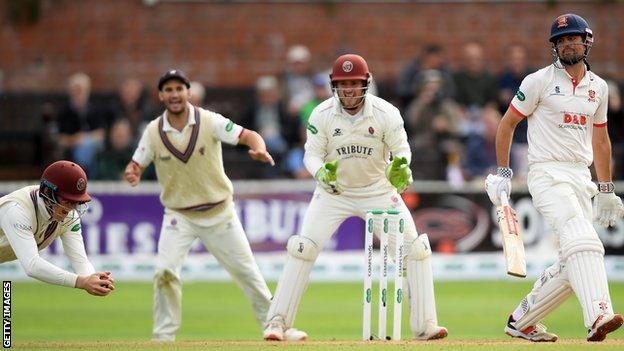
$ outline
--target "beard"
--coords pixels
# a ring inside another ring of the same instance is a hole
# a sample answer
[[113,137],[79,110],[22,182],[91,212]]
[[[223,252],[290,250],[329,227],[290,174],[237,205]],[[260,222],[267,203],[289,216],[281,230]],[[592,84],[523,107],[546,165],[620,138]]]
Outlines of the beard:
[[561,63],[566,66],[571,66],[576,64],[580,62],[585,58],[585,54],[569,53],[571,54],[562,54],[558,53],[558,57]]

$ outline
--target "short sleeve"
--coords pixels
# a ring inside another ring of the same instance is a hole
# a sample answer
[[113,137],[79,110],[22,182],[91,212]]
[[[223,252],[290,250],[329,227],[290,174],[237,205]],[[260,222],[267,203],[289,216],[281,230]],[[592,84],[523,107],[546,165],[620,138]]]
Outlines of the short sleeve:
[[536,108],[540,99],[541,90],[541,85],[537,75],[535,73],[525,77],[510,104],[512,108],[522,115],[526,117],[532,114]]
[[211,115],[213,126],[213,136],[217,139],[225,143],[229,144],[234,145],[238,144],[240,136],[243,130],[243,127],[235,123],[229,119],[220,114],[216,113],[212,113]]

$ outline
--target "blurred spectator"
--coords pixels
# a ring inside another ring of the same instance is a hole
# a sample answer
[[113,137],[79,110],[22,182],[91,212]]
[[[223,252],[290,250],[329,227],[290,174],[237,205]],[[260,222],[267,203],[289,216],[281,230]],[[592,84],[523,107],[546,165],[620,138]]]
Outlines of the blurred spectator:
[[420,72],[428,70],[438,70],[442,76],[443,86],[442,90],[447,97],[453,98],[455,94],[455,89],[453,77],[445,62],[444,53],[443,49],[440,45],[434,44],[428,44],[422,50],[420,56],[411,61],[401,72],[397,80],[397,85],[396,90],[398,95],[401,108],[405,107],[414,99],[417,88],[421,83],[420,81],[423,77],[419,75]]
[[[506,111],[513,97],[518,90],[522,81],[526,75],[534,71],[528,64],[526,47],[519,45],[512,45],[508,51],[508,55],[507,66],[500,76],[498,88],[499,88],[498,97],[499,110],[502,114]],[[528,171],[528,153],[527,130],[527,120],[523,119],[516,127],[513,137],[513,142],[511,152],[511,167],[514,171],[514,175],[519,179],[525,179]]]
[[127,163],[131,160],[134,150],[135,145],[130,122],[126,119],[119,119],[114,122],[109,131],[105,149],[97,154],[97,179],[102,180],[121,180]]
[[468,42],[463,49],[463,59],[460,65],[461,69],[454,74],[454,80],[456,88],[456,101],[462,106],[468,108],[474,106],[479,107],[483,107],[488,104],[496,106],[497,100],[497,83],[495,77],[489,72],[486,69],[482,46],[474,42]]
[[[260,76],[256,82],[256,94],[254,103],[246,114],[241,124],[243,127],[255,130],[262,136],[267,146],[267,150],[271,153],[277,162],[283,158],[291,146],[299,140],[299,127],[297,117],[291,117],[286,111],[281,97],[279,84],[277,78],[273,76]],[[267,177],[274,177],[279,175],[279,169],[275,167],[271,167],[267,166]]]
[[292,146],[287,155],[285,164],[286,170],[291,176],[297,179],[301,179],[312,178],[307,170],[303,162],[304,150],[304,145],[306,138],[306,129],[309,118],[312,112],[319,104],[332,96],[329,76],[329,72],[323,72],[315,75],[313,79],[314,93],[314,98],[302,107],[300,115],[299,130],[299,142]]
[[284,73],[282,79],[283,91],[288,113],[294,116],[298,116],[302,107],[313,98],[314,94],[313,89],[312,78],[311,55],[309,49],[303,45],[295,45],[289,48],[287,55],[287,60],[288,68]]
[[413,175],[415,179],[441,180],[446,178],[449,158],[456,160],[461,148],[459,142],[458,133],[461,117],[461,111],[458,105],[442,93],[444,83],[442,73],[436,70],[427,70],[420,73],[419,86],[416,87],[416,97],[409,105],[405,114],[406,126],[412,150],[412,159]]
[[197,81],[193,81],[191,82],[190,83],[190,96],[189,101],[192,105],[199,106],[204,106],[204,101],[206,93],[205,89],[202,83],[201,83]]
[[622,96],[620,86],[615,81],[607,80],[608,88],[609,86],[608,126],[609,134],[612,145],[612,156],[614,161],[613,178],[619,180],[624,180],[624,108],[622,104]]
[[499,111],[492,106],[488,106],[480,110],[480,130],[474,130],[468,136],[466,141],[465,156],[465,172],[468,179],[484,178],[490,173],[494,172],[497,164],[495,146],[495,142],[496,134],[499,122],[502,117]]
[[113,113],[103,107],[98,106],[91,100],[91,79],[84,73],[77,73],[68,78],[68,89],[69,101],[61,109],[58,116],[59,144],[65,149],[66,157],[79,164],[83,167],[90,178],[95,177],[97,169],[95,159],[96,153],[102,149],[106,127],[114,118]]
[[130,78],[123,81],[118,90],[115,111],[116,118],[126,119],[130,124],[133,139],[138,140],[143,130],[153,116],[153,110],[149,107],[147,92],[142,82],[135,78]]

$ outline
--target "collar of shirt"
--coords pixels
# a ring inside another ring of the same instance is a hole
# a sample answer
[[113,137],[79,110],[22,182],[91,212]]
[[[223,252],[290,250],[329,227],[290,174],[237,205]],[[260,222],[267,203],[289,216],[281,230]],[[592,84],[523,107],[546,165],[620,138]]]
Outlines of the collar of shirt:
[[50,213],[48,211],[44,200],[40,195],[39,190],[37,190],[37,213],[36,215],[48,221],[52,221],[52,217]]
[[[558,59],[557,64],[563,67],[564,67],[563,69],[558,69],[555,65],[555,70],[558,71],[562,71],[565,76],[566,78],[567,76],[567,80],[573,83],[574,79],[573,78],[567,71],[565,67]],[[591,71],[587,69],[587,65],[586,68],[585,73],[582,79],[575,85],[577,86],[581,86],[588,82],[589,78],[590,80]]]
[[[187,122],[183,130],[188,127],[187,126],[196,124],[194,110],[195,107],[191,104],[187,102],[188,116]],[[166,109],[163,115],[163,129],[162,127],[163,132],[179,132],[179,131],[172,127],[170,123],[168,121],[167,112]]]
[[[360,115],[361,113],[361,118],[372,117],[372,109],[373,111],[372,102],[372,98],[370,98],[371,95],[367,93],[364,100],[364,105],[362,109],[355,115]],[[343,110],[342,106],[338,98],[334,97],[333,100],[333,114],[341,116],[345,116],[354,117],[354,116]]]

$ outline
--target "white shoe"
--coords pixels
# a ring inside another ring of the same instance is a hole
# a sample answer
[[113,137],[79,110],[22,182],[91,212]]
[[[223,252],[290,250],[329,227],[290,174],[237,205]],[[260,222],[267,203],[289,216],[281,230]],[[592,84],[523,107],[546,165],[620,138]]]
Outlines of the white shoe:
[[284,321],[282,317],[278,315],[272,318],[267,325],[263,333],[264,340],[271,341],[283,341],[285,337],[285,325]]
[[536,325],[527,327],[522,330],[517,330],[512,323],[515,322],[511,316],[510,316],[507,324],[504,329],[505,333],[506,334],[512,337],[522,338],[534,342],[554,342],[558,339],[558,335],[548,332],[547,333],[547,329],[542,323],[537,323]]
[[165,334],[154,334],[152,338],[152,341],[155,342],[171,342],[175,341],[175,335]]
[[308,335],[306,332],[299,330],[295,328],[288,328],[284,333],[284,340],[287,341],[304,341],[308,339]]
[[432,340],[445,338],[448,334],[447,328],[435,325],[429,325],[424,332],[422,332],[419,334],[414,336],[414,339],[419,340]]
[[624,318],[619,314],[600,314],[596,319],[588,333],[587,341],[602,341],[606,338],[607,334],[616,330],[624,323]]

